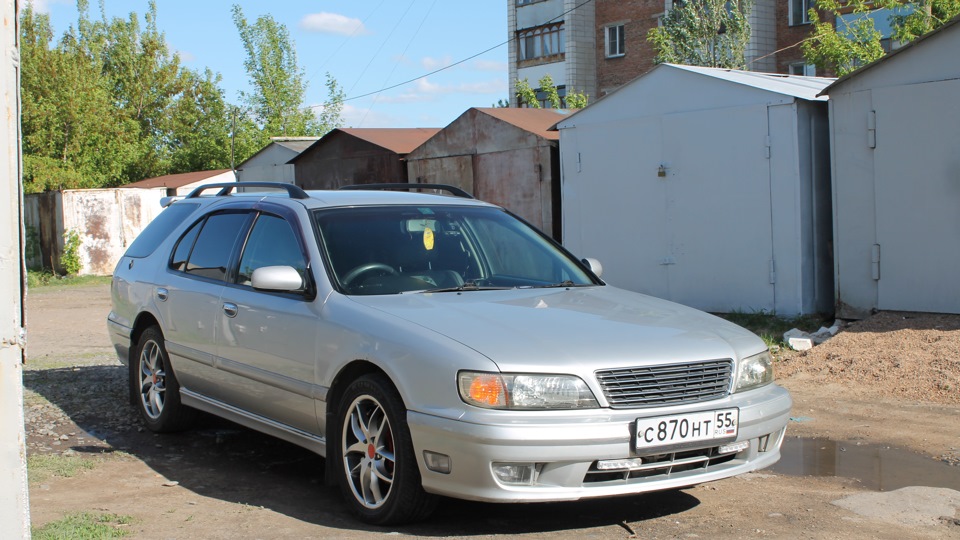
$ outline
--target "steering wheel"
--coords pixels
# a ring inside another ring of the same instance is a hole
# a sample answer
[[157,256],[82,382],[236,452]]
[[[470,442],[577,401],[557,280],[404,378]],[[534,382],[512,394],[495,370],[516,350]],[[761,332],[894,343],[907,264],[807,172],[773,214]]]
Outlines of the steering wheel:
[[390,275],[396,275],[397,273],[395,269],[385,264],[376,262],[372,262],[358,266],[349,271],[343,278],[343,285],[349,287],[359,277],[369,272],[380,271]]

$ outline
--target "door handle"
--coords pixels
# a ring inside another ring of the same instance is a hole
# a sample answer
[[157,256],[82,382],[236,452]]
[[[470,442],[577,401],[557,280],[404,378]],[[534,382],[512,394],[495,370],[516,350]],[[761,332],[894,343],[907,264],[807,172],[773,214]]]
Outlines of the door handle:
[[231,318],[235,317],[238,313],[238,307],[235,303],[225,302],[223,305],[223,310],[226,315]]
[[156,290],[156,294],[157,298],[161,301],[166,301],[168,297],[169,293],[167,289],[161,287]]

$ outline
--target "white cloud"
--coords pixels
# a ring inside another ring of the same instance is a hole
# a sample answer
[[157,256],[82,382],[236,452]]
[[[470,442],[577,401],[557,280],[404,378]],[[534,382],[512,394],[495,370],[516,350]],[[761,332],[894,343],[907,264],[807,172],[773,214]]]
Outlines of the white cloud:
[[181,61],[185,63],[192,62],[196,60],[196,56],[192,53],[188,51],[179,50],[175,52],[179,55]]
[[485,81],[447,85],[436,84],[424,77],[417,80],[412,88],[399,95],[393,96],[382,96],[377,100],[382,103],[410,103],[436,101],[439,96],[454,94],[477,95],[501,94],[507,91],[507,81],[501,78]]
[[360,19],[352,18],[339,14],[324,12],[305,15],[301,20],[299,24],[300,28],[307,31],[330,34],[343,35],[349,36],[356,35],[365,35],[370,33]]
[[504,62],[499,62],[487,60],[476,60],[472,65],[473,68],[478,71],[501,72],[506,72],[508,69],[508,64]]
[[389,114],[378,112],[375,104],[371,107],[358,107],[347,104],[345,104],[341,114],[344,127],[396,127],[401,121],[401,119]]
[[425,57],[421,59],[421,64],[424,69],[432,71],[450,66],[454,62],[449,55],[439,59],[430,57]]
[[68,5],[74,3],[70,0],[28,0],[33,10],[38,13],[49,13],[50,11],[51,4],[55,4]]

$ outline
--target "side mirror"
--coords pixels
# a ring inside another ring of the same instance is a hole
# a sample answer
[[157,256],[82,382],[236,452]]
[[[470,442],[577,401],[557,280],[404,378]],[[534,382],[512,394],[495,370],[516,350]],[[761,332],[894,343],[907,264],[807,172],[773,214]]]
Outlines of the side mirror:
[[592,258],[585,258],[581,261],[598,277],[602,277],[603,267],[599,260]]
[[287,292],[294,292],[302,290],[303,286],[303,280],[298,271],[289,266],[268,266],[255,269],[251,277],[251,284],[256,289]]

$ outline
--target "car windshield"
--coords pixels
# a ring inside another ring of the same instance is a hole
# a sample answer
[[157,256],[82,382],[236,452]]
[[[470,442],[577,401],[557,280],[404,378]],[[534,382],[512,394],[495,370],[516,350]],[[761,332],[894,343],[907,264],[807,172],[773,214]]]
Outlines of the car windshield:
[[356,295],[393,294],[412,292],[441,292],[534,287],[566,287],[598,284],[593,277],[556,244],[534,229],[501,209],[486,207],[445,206],[377,206],[379,207],[323,209],[315,211],[314,216],[321,245],[333,278],[343,292]]

